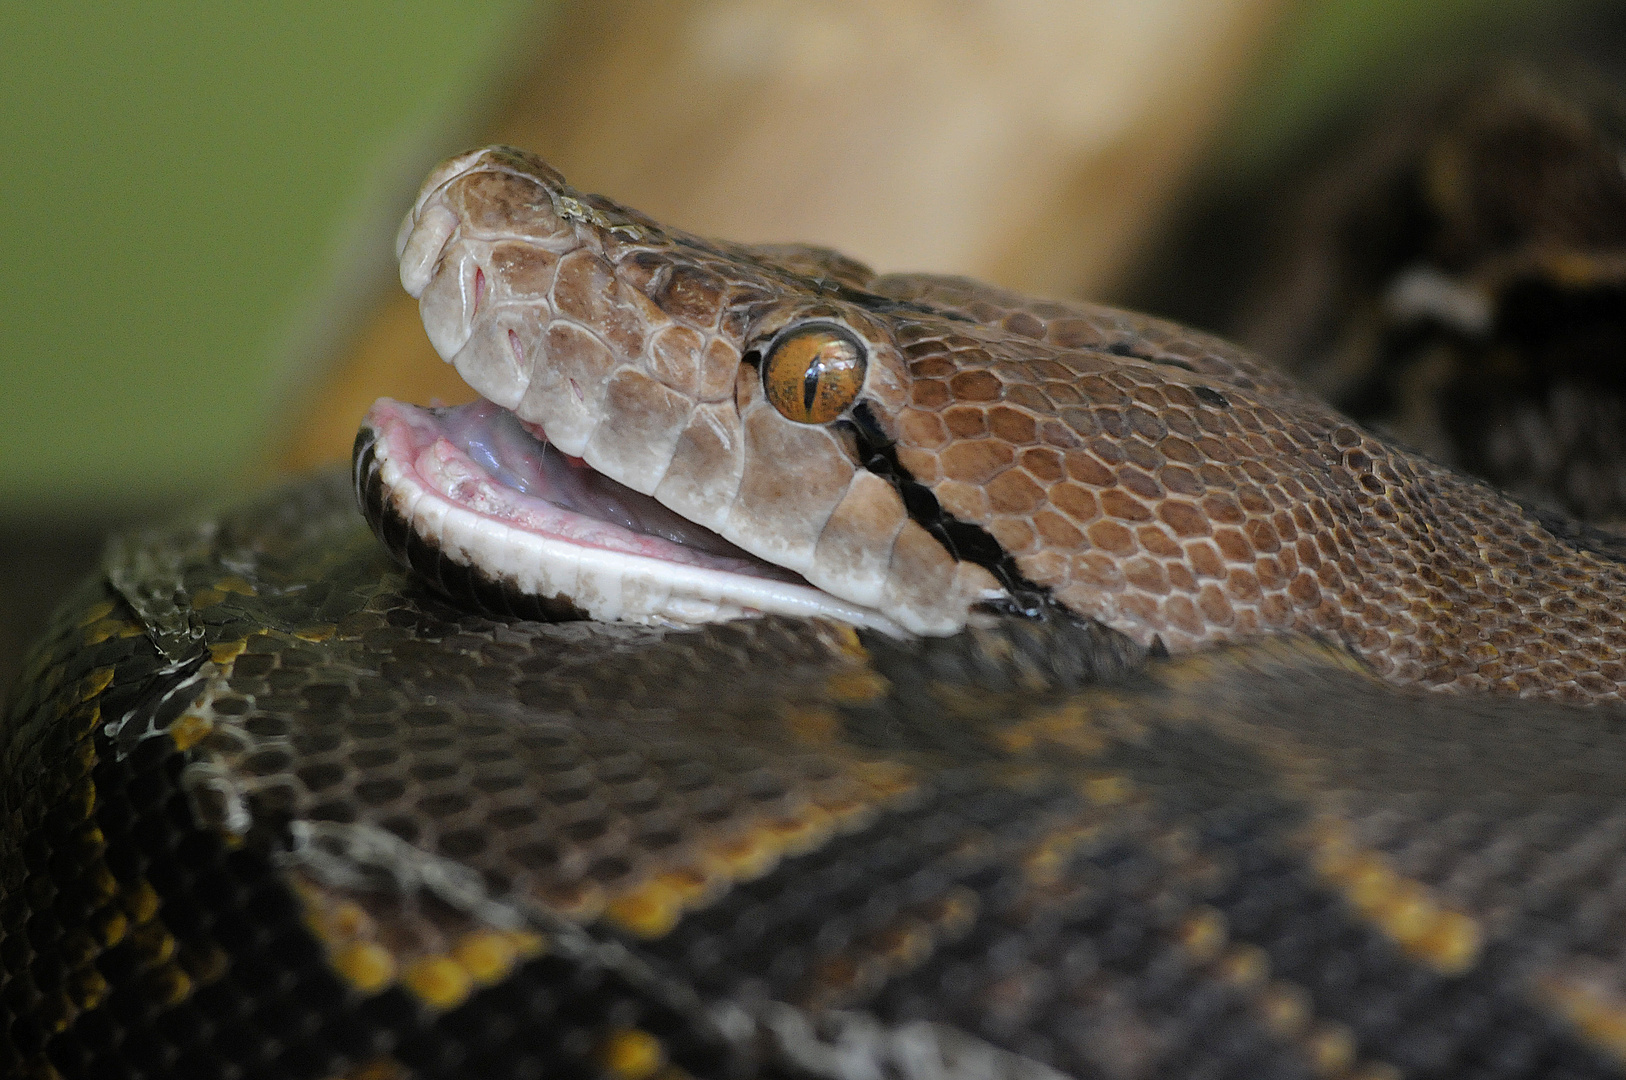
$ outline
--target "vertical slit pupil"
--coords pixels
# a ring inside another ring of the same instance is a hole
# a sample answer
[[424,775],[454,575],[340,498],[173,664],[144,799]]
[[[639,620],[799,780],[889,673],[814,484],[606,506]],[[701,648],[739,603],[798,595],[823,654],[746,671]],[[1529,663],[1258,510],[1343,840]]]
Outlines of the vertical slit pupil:
[[811,416],[820,381],[824,368],[823,350],[821,349],[808,366],[803,377],[803,403],[805,412]]
[[779,413],[793,422],[812,425],[825,424],[837,418],[855,400],[862,387],[866,364],[865,351],[848,330],[816,324],[781,333],[761,358],[760,369],[764,394]]

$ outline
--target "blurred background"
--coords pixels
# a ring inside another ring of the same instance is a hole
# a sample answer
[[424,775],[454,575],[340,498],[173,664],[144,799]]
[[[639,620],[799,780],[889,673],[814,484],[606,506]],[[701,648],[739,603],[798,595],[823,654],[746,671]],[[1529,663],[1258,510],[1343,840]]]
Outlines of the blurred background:
[[1347,142],[1363,118],[1426,97],[1462,74],[1509,56],[1565,67],[1577,56],[1609,73],[1626,67],[1626,4],[1596,0],[894,0],[415,0],[384,6],[273,0],[251,5],[70,2],[0,6],[0,390],[0,686],[9,683],[20,649],[70,582],[93,564],[107,530],[209,501],[345,455],[362,412],[377,395],[455,399],[465,394],[423,341],[414,306],[395,285],[389,240],[422,175],[439,158],[483,141],[508,141],[540,152],[577,186],[609,195],[679,227],[744,241],[803,240],[833,245],[879,268],[961,272],[1034,292],[1129,303],[1234,332],[1247,284],[1270,252],[1272,225],[1310,167]]

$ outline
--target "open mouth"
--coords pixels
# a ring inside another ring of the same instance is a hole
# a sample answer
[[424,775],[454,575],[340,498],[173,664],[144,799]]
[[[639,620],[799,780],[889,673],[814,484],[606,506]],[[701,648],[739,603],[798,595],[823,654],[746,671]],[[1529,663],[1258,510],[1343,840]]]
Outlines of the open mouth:
[[824,290],[764,261],[728,256],[603,199],[574,191],[548,165],[520,151],[495,146],[450,159],[431,173],[397,236],[401,281],[418,304],[431,343],[483,400],[459,409],[421,409],[385,399],[374,405],[356,442],[355,477],[359,499],[373,528],[397,557],[449,597],[501,614],[687,626],[761,613],[828,617],[894,634],[948,634],[962,629],[977,609],[1009,599],[1004,553],[992,539],[954,521],[887,455],[888,437],[862,397],[880,331],[864,339]]
[[887,617],[814,588],[797,574],[763,560],[551,446],[539,427],[486,400],[452,408],[422,408],[382,398],[370,411],[357,440],[354,459],[356,490],[366,519],[391,552],[449,598],[504,615],[551,620],[588,618],[665,625],[690,625],[766,613],[830,617],[896,634],[901,630]]

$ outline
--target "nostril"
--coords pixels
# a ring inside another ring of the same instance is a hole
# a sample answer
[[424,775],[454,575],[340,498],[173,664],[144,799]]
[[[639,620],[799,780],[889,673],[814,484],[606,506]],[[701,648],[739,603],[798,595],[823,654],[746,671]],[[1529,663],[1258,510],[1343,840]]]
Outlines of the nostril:
[[473,310],[471,314],[479,312],[485,290],[485,277],[482,268],[477,266],[475,272]]
[[517,333],[510,328],[507,332],[510,347],[519,370],[523,371],[525,367],[525,351]]

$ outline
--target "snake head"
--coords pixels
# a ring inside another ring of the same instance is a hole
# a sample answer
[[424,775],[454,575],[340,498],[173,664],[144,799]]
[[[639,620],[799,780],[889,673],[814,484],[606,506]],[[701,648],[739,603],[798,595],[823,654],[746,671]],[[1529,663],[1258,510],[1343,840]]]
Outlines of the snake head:
[[[792,246],[752,248],[689,237],[600,197],[577,192],[535,156],[499,146],[453,158],[431,174],[401,228],[397,244],[403,285],[418,298],[430,341],[487,403],[453,416],[381,402],[371,417],[371,448],[375,472],[389,464],[389,505],[435,553],[511,590],[544,594],[596,617],[685,622],[757,611],[824,614],[895,631],[942,634],[963,628],[975,607],[1011,593],[989,567],[959,556],[910,511],[896,469],[891,418],[908,394],[907,364],[886,315],[905,303],[863,291],[871,271],[830,251]],[[607,516],[635,535],[555,519],[530,497],[565,487],[563,498],[537,497],[579,513],[614,502]],[[577,549],[545,553],[525,532],[577,543]],[[605,545],[650,565],[603,559]]]
[[[1163,321],[1086,303],[1039,300],[963,279],[919,274],[883,275],[821,248],[740,246],[692,237],[604,199],[575,191],[539,159],[502,147],[451,159],[429,178],[400,234],[402,282],[418,297],[431,341],[486,400],[463,411],[425,411],[381,401],[358,442],[357,483],[380,535],[451,594],[524,595],[594,617],[687,623],[760,611],[824,614],[897,632],[952,634],[989,607],[1091,618],[1145,646],[1180,650],[1286,630],[1334,638],[1395,681],[1587,696],[1621,692],[1626,572],[1601,553],[1557,540],[1515,503],[1362,430],[1279,373],[1228,343]],[[1590,668],[1553,672],[1544,657],[1567,640],[1604,641]]]

